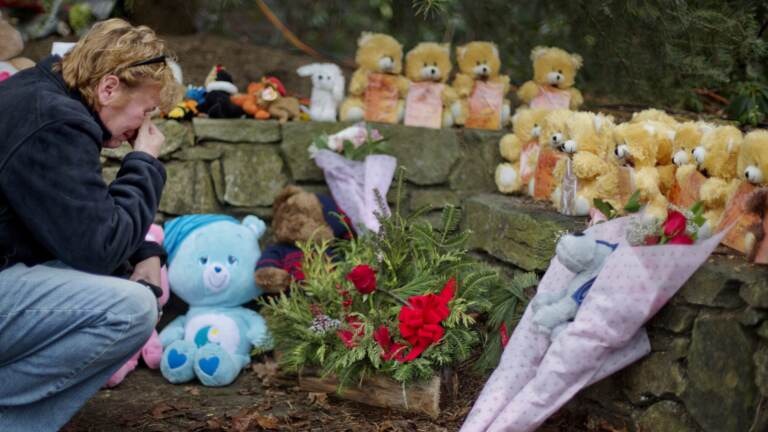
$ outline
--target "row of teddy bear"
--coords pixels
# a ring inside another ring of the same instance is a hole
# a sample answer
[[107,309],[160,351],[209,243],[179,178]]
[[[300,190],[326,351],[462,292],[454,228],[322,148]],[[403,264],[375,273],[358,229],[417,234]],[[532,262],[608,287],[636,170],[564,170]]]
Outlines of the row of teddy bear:
[[[753,130],[745,135],[733,125],[717,125],[701,121],[679,122],[663,111],[650,109],[637,113],[626,123],[615,124],[612,117],[601,114],[563,110],[527,109],[519,109],[512,119],[514,133],[503,136],[498,146],[505,161],[496,168],[496,184],[502,193],[524,193],[542,200],[550,200],[561,213],[586,216],[594,206],[595,199],[601,199],[620,212],[631,195],[637,191],[641,204],[647,204],[645,213],[664,221],[670,204],[686,209],[700,201],[704,207],[707,227],[713,232],[720,226],[726,207],[735,196],[744,196],[753,189],[768,184],[768,130]],[[753,206],[756,212],[765,207],[764,203],[756,202]]]
[[[510,88],[510,77],[500,74],[501,61],[498,50],[492,42],[472,42],[456,48],[458,71],[451,85],[446,84],[452,72],[451,50],[449,44],[421,42],[405,55],[405,75],[403,75],[403,50],[401,44],[388,34],[364,33],[359,37],[355,61],[358,67],[351,77],[346,98],[344,94],[344,77],[340,68],[332,63],[315,63],[298,68],[297,74],[312,78],[313,87],[307,114],[310,119],[320,121],[357,121],[364,120],[436,128],[456,125],[489,129],[498,129],[508,124],[511,106],[506,96]],[[261,119],[276,118],[283,122],[300,117],[299,99],[288,96],[282,83],[274,77],[266,77],[260,82],[250,84],[242,95],[232,83],[232,77],[220,66],[216,66],[206,80],[205,87],[190,88],[186,99],[170,117],[181,118],[201,111],[211,117],[239,117],[246,115]],[[525,83],[516,93],[522,103],[535,107],[577,109],[583,102],[581,94],[573,85],[576,73],[582,63],[581,57],[556,48],[536,47],[532,52],[534,79]]]

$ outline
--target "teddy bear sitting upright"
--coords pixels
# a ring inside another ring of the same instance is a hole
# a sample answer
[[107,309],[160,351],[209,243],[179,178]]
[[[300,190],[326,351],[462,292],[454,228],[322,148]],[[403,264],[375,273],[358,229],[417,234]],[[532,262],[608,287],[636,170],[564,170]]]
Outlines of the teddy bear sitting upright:
[[559,239],[556,248],[556,256],[559,262],[576,276],[562,290],[555,292],[537,293],[531,302],[531,307],[533,314],[533,321],[541,331],[548,334],[553,340],[572,321],[593,283],[602,269],[609,255],[616,249],[617,245],[596,239],[592,233],[582,233],[566,234]]
[[500,74],[501,62],[497,46],[491,42],[474,41],[456,48],[458,71],[452,85],[459,99],[452,107],[455,124],[473,128],[498,129],[508,124],[511,111],[511,105],[509,100],[505,98],[510,88],[510,76]]
[[582,67],[582,58],[577,54],[571,54],[559,48],[538,46],[531,51],[531,61],[533,62],[534,78],[524,83],[517,92],[518,99],[533,108],[550,109],[566,109],[577,110],[583,103],[582,93],[574,87],[576,73]]
[[358,47],[355,59],[358,68],[353,74],[349,83],[348,96],[341,105],[340,116],[341,121],[358,121],[362,120],[389,123],[399,123],[404,117],[404,102],[408,89],[408,80],[401,75],[402,69],[403,52],[401,44],[391,36],[384,34],[363,32],[358,41]]
[[519,109],[512,118],[513,133],[504,135],[499,142],[499,148],[501,155],[506,161],[498,165],[495,172],[495,180],[498,190],[503,193],[513,193],[521,191],[533,197],[534,176],[538,159],[539,149],[539,138],[547,111],[531,109]]
[[327,241],[337,238],[347,238],[351,236],[351,223],[337,206],[330,196],[308,192],[297,186],[290,185],[284,188],[273,201],[273,219],[271,225],[274,243],[266,248],[256,266],[254,277],[257,285],[267,293],[278,293],[287,289],[293,281],[301,282],[304,277],[301,268],[304,253],[297,247],[297,242],[314,241]]
[[266,229],[265,222],[254,216],[246,216],[241,223],[232,217],[223,215],[188,215],[170,220],[165,226],[166,233],[164,245],[168,253],[168,277],[171,290],[190,306],[188,313],[178,317],[162,330],[160,337],[164,350],[160,366],[163,376],[173,383],[187,382],[196,377],[206,386],[223,386],[233,382],[243,367],[250,363],[250,354],[253,347],[268,349],[272,347],[272,340],[264,319],[256,312],[242,306],[262,293],[253,281],[253,270],[261,254],[258,241]]
[[439,128],[452,126],[454,122],[450,107],[458,97],[452,87],[446,84],[452,69],[450,54],[450,45],[430,42],[422,42],[417,45],[406,54],[406,77],[410,80],[410,84],[406,106],[405,125]]
[[30,60],[19,56],[22,52],[24,48],[23,40],[20,33],[8,22],[3,17],[0,13],[0,40],[3,44],[0,44],[0,83],[12,75],[21,70],[32,67],[36,64]]

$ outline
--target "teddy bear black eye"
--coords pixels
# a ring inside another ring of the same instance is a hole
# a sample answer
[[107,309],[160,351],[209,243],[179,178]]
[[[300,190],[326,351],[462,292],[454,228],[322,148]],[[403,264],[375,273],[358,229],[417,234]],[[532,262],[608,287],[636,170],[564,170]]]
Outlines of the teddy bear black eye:
[[426,62],[424,62],[423,66],[426,67],[428,66],[428,63]]
[[323,80],[324,77],[321,75],[319,75],[318,78],[319,80]]
[[238,263],[238,258],[234,256],[230,255],[229,257],[228,255],[228,260],[229,264],[233,265]]
[[479,65],[482,63],[479,61],[477,61],[476,64]]
[[202,265],[206,265],[208,261],[208,257],[201,257],[199,260],[199,261]]
[[561,74],[563,73],[562,70],[558,70],[557,72]]
[[435,67],[438,66],[437,62],[434,62],[433,64]]

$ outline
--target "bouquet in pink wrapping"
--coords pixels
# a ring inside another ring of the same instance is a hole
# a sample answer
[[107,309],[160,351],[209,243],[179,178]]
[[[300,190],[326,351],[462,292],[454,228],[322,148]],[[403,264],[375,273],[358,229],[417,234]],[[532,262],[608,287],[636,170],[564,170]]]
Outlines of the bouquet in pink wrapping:
[[700,213],[695,209],[684,211],[670,211],[667,221],[661,222],[640,215],[624,217],[593,225],[583,233],[567,234],[558,241],[556,254],[540,283],[536,294],[508,342],[499,364],[485,386],[462,427],[461,431],[533,431],[583,388],[610,375],[650,353],[650,345],[643,326],[677,291],[705,261],[720,241],[724,233],[705,239],[699,237]]
[[356,232],[370,231],[378,232],[380,224],[376,214],[384,212],[381,216],[389,216],[389,210],[386,200],[386,196],[392,181],[397,162],[394,157],[378,153],[386,151],[385,140],[378,130],[368,128],[361,122],[330,136],[322,136],[315,139],[309,149],[311,156],[319,167],[324,171],[325,179],[337,204],[348,216]]

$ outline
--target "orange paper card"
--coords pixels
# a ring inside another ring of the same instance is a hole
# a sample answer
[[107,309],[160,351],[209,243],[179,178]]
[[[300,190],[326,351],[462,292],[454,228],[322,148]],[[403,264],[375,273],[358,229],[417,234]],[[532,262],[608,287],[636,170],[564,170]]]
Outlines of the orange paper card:
[[748,198],[755,188],[750,183],[744,182],[739,187],[735,194],[729,201],[722,219],[718,227],[717,232],[721,231],[733,224],[735,224],[725,236],[721,243],[742,253],[748,254],[744,242],[749,227],[760,222],[758,216],[745,211],[745,205]]
[[501,128],[501,114],[503,99],[503,94],[504,84],[498,83],[476,81],[474,85],[472,93],[468,100],[469,115],[465,123],[465,127],[470,128],[497,130]]
[[397,107],[399,96],[397,85],[397,76],[376,73],[368,75],[368,85],[366,90],[364,102],[365,106],[365,113],[364,117],[366,121],[388,123],[397,123],[398,117],[398,109]]
[[[764,238],[762,242],[757,246],[754,262],[760,264],[768,264],[768,238]],[[768,233],[768,218],[763,219],[763,224],[762,228],[764,232]]]
[[565,161],[565,172],[561,183],[560,206],[560,213],[567,215],[575,215],[575,204],[578,182],[573,170],[573,162],[571,158],[567,158]]
[[622,204],[622,206],[626,204],[634,193],[636,188],[634,182],[634,167],[619,166],[618,169],[618,191],[615,200]]
[[539,86],[539,94],[531,100],[530,107],[536,109],[547,109],[551,110],[556,109],[569,109],[570,101],[570,94],[568,91],[562,90],[549,86]]
[[700,200],[700,196],[699,192],[702,185],[706,180],[706,177],[698,171],[694,171],[689,175],[681,185],[676,181],[669,194],[669,199],[671,203],[679,207],[687,209],[691,208],[696,202]]
[[556,165],[560,159],[568,157],[564,154],[548,148],[542,148],[540,151],[535,173],[534,194],[534,198],[538,200],[549,200],[552,193],[558,185],[554,175],[554,170]]
[[430,82],[419,82],[410,84],[406,101],[404,125],[437,129],[441,127],[443,106],[442,101],[442,92],[445,84]]

